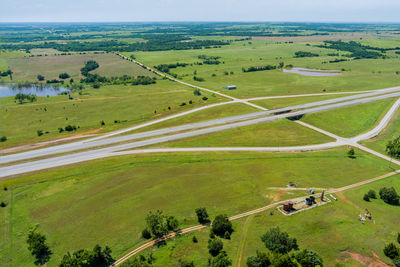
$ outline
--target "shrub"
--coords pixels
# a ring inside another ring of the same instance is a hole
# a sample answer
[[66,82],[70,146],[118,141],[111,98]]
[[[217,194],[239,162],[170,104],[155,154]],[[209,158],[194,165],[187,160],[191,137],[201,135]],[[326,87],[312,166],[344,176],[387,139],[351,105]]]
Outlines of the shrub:
[[7,141],[7,137],[6,136],[2,136],[0,139],[0,142],[3,142]]
[[211,229],[214,234],[221,237],[224,237],[226,232],[229,232],[230,235],[233,231],[232,224],[229,220],[227,216],[228,215],[222,214],[224,215],[217,215],[212,224],[212,228]]
[[201,99],[204,101],[207,101],[208,99],[209,98],[205,96]]
[[45,77],[41,75],[37,75],[37,77],[38,81],[42,81],[45,80]]
[[369,194],[364,194],[363,199],[364,200],[368,202],[370,201],[370,199],[368,195]]
[[38,136],[42,136],[43,135],[43,131],[41,130],[37,130],[37,134]]
[[207,212],[206,208],[198,208],[195,210],[196,216],[197,214],[198,222],[201,224],[207,223],[211,220],[209,220],[209,216]]
[[4,208],[5,207],[8,205],[4,202],[1,202],[0,205],[0,207]]
[[393,187],[389,188],[383,187],[385,188],[381,188],[379,192],[380,198],[386,203],[393,205],[398,205],[399,203],[399,196],[396,191]]
[[266,233],[261,237],[261,239],[269,250],[275,253],[285,254],[290,252],[292,249],[296,250],[298,249],[297,240],[294,238],[290,238],[288,234],[288,233],[280,231],[279,227],[275,227],[277,228],[272,228]]
[[371,189],[372,190],[369,190],[367,194],[369,198],[376,199],[377,197],[376,196],[376,192],[375,191]]
[[60,75],[59,73],[59,78],[62,79],[66,79],[70,78],[70,75],[67,73],[61,73]]
[[221,240],[219,239],[210,239],[208,243],[208,249],[210,254],[214,257],[218,255],[222,250],[223,248],[223,244]]
[[151,238],[151,234],[149,230],[146,228],[142,231],[142,237],[146,239],[150,239]]
[[194,95],[199,96],[201,95],[201,91],[200,90],[196,88],[193,92]]
[[192,236],[194,237],[192,239],[193,243],[198,243],[198,240],[196,236]]

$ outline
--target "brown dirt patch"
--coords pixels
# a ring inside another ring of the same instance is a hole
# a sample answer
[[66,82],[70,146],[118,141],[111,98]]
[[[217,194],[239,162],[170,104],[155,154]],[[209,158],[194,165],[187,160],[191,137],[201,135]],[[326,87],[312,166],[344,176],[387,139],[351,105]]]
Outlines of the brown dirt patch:
[[341,253],[349,256],[354,260],[364,265],[364,266],[373,267],[389,267],[391,266],[381,260],[377,254],[373,251],[372,252],[375,258],[368,257],[355,252],[345,251],[344,251]]
[[341,194],[342,193],[337,192],[336,195],[342,200],[348,203],[357,209],[361,211],[364,211],[364,209],[363,209],[357,205],[353,202],[348,199],[348,198]]

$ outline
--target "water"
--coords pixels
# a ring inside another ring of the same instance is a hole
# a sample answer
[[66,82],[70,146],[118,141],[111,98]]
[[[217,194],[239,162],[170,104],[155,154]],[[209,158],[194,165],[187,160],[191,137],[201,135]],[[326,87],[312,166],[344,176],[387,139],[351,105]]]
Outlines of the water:
[[289,73],[293,73],[298,74],[305,76],[312,76],[316,77],[327,76],[334,76],[343,75],[337,70],[322,70],[316,69],[298,68],[294,68],[290,69],[283,69],[283,72]]
[[68,91],[68,89],[62,87],[48,86],[31,86],[21,87],[6,85],[0,85],[0,97],[5,97],[14,96],[19,93],[28,94],[32,94],[38,96],[38,97],[55,96],[59,95],[61,92]]

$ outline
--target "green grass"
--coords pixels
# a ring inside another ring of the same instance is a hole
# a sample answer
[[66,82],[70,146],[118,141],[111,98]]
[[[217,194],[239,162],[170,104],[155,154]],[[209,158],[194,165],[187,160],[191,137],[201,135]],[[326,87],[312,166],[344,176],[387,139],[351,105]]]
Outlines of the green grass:
[[[0,98],[0,115],[3,121],[0,125],[0,136],[7,136],[8,141],[0,143],[1,148],[65,137],[71,135],[104,132],[131,126],[179,112],[225,100],[207,93],[202,94],[210,99],[204,101],[198,96],[194,96],[192,88],[165,80],[158,80],[156,84],[141,86],[105,86],[98,89],[91,89],[83,90],[81,95],[74,93],[75,100],[68,100],[68,96],[39,97],[37,103],[15,104],[13,97]],[[57,129],[70,124],[81,127],[76,131],[60,134]],[[49,131],[49,134],[38,137],[36,131],[38,130]],[[183,102],[189,103],[189,99],[193,101],[193,105],[179,106]],[[100,123],[103,119],[107,125],[102,127]],[[115,119],[122,123],[114,123]]]
[[260,110],[251,106],[241,103],[232,103],[229,104],[208,108],[204,110],[198,111],[176,118],[172,119],[152,125],[136,130],[141,132],[159,129],[176,126],[187,124],[195,123],[205,121],[222,118],[232,116],[255,112]]
[[387,126],[386,127],[379,135],[371,139],[363,141],[362,144],[381,153],[386,154],[386,146],[389,141],[394,139],[400,136],[400,110],[398,110],[394,115]]
[[259,124],[256,124],[248,126],[225,130],[215,133],[192,137],[160,144],[154,146],[161,147],[220,147],[239,146],[262,147],[273,146],[271,147],[304,145],[308,145],[324,143],[334,141],[334,139],[286,119]]
[[97,74],[109,77],[114,76],[130,75],[133,76],[154,76],[154,74],[133,63],[123,59],[111,53],[105,53],[107,54],[61,55],[57,56],[53,55],[36,57],[9,59],[8,63],[13,73],[13,81],[25,81],[36,82],[38,74],[43,75],[47,80],[58,79],[58,75],[65,72],[77,81],[81,77],[80,70],[88,60],[94,60],[99,63],[100,67],[91,73]]
[[310,114],[306,114],[301,120],[322,129],[343,137],[351,137],[359,135],[373,128],[387,112],[395,101],[396,99],[391,98],[389,99],[381,100],[364,104],[362,104],[336,109]]
[[[306,43],[276,43],[260,40],[253,40],[251,45],[246,42],[235,42],[231,45],[220,48],[197,50],[146,52],[135,52],[134,54],[138,60],[151,66],[161,64],[181,62],[191,63],[202,62],[196,56],[203,54],[211,56],[220,56],[224,64],[216,65],[194,65],[172,69],[171,72],[176,73],[182,80],[208,88],[220,91],[233,96],[241,98],[260,96],[280,95],[329,92],[354,91],[384,88],[400,84],[400,76],[395,73],[399,68],[400,56],[388,52],[389,57],[385,59],[365,59],[334,63],[322,63],[342,57],[348,52],[338,52],[342,56],[336,57],[328,56],[329,53],[334,53],[338,51],[312,46],[320,43],[311,43],[311,46],[306,46]],[[296,74],[284,73],[278,70],[243,73],[242,67],[247,68],[251,66],[276,65],[280,62],[287,64],[292,64],[296,67],[302,67],[328,69],[346,70],[343,75],[330,77],[307,77]],[[320,57],[306,58],[294,58],[294,53],[301,50],[319,53]],[[222,88],[230,84],[236,84],[238,89],[229,91]],[[197,82],[192,79],[195,70],[198,77],[204,78],[205,82]],[[225,70],[234,74],[224,75]],[[212,78],[212,74],[217,75]]]
[[[343,193],[353,204],[348,203],[340,199],[332,203],[288,217],[283,216],[277,210],[272,217],[269,211],[241,219],[233,222],[235,231],[232,235],[230,240],[223,240],[225,249],[233,262],[233,266],[238,266],[239,261],[241,266],[245,266],[246,258],[255,255],[257,250],[267,251],[259,237],[271,227],[279,226],[281,230],[286,231],[293,237],[297,238],[300,248],[306,248],[315,251],[323,258],[325,266],[335,266],[339,261],[345,266],[365,266],[352,259],[344,261],[347,257],[340,252],[345,251],[355,252],[374,259],[373,251],[385,262],[390,263],[389,259],[383,254],[383,247],[390,242],[396,242],[398,219],[400,215],[399,207],[388,205],[379,199],[368,202],[363,201],[362,196],[370,189],[374,189],[377,193],[382,186],[393,186],[400,192],[400,182],[398,176],[393,176],[383,180],[366,185],[362,187],[350,190]],[[159,248],[152,248],[142,253],[147,256],[152,251],[156,266],[172,266],[181,259],[194,262],[196,266],[206,266],[209,255],[207,249],[209,231],[206,229],[199,232],[195,232],[178,237]],[[363,226],[359,220],[359,214],[364,210],[358,210],[355,206],[369,209],[376,223],[368,221]],[[199,243],[192,243],[192,236],[197,236]]]
[[326,100],[339,98],[351,95],[349,94],[342,94],[338,95],[328,95],[318,96],[296,97],[287,98],[267,99],[251,101],[249,102],[251,102],[258,105],[268,109],[274,109],[291,106],[321,101]]
[[[140,233],[144,226],[145,215],[151,210],[162,209],[168,214],[177,216],[183,227],[196,224],[194,209],[202,206],[206,207],[212,217],[220,213],[231,215],[250,210],[271,203],[269,186],[285,187],[291,180],[301,187],[339,187],[389,172],[387,162],[358,150],[356,159],[349,159],[344,149],[296,154],[292,153],[199,153],[136,155],[94,161],[84,165],[51,171],[1,182],[0,188],[6,186],[10,189],[0,197],[9,205],[0,210],[1,216],[8,219],[12,224],[3,223],[0,227],[0,232],[8,234],[2,236],[0,253],[1,262],[9,264],[12,257],[13,265],[32,266],[32,259],[26,247],[25,240],[28,229],[38,223],[41,232],[46,234],[54,254],[48,266],[55,266],[65,252],[82,248],[92,248],[95,244],[108,245],[113,249],[113,256],[119,257],[141,243]],[[332,171],[332,166],[340,166],[341,172]]]

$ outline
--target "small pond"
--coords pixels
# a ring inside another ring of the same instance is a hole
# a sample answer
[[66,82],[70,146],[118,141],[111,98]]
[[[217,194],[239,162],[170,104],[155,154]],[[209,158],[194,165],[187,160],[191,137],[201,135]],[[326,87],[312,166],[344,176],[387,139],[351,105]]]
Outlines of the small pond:
[[342,73],[337,70],[321,70],[317,69],[299,68],[292,68],[290,69],[283,69],[283,72],[289,73],[293,73],[298,74],[305,76],[313,76],[317,77],[326,76],[335,76],[342,75]]
[[0,97],[5,97],[14,96],[19,93],[27,94],[31,94],[35,95],[39,97],[56,96],[63,92],[68,91],[68,89],[62,87],[50,86],[27,86],[19,87],[15,85],[12,85],[0,84]]

